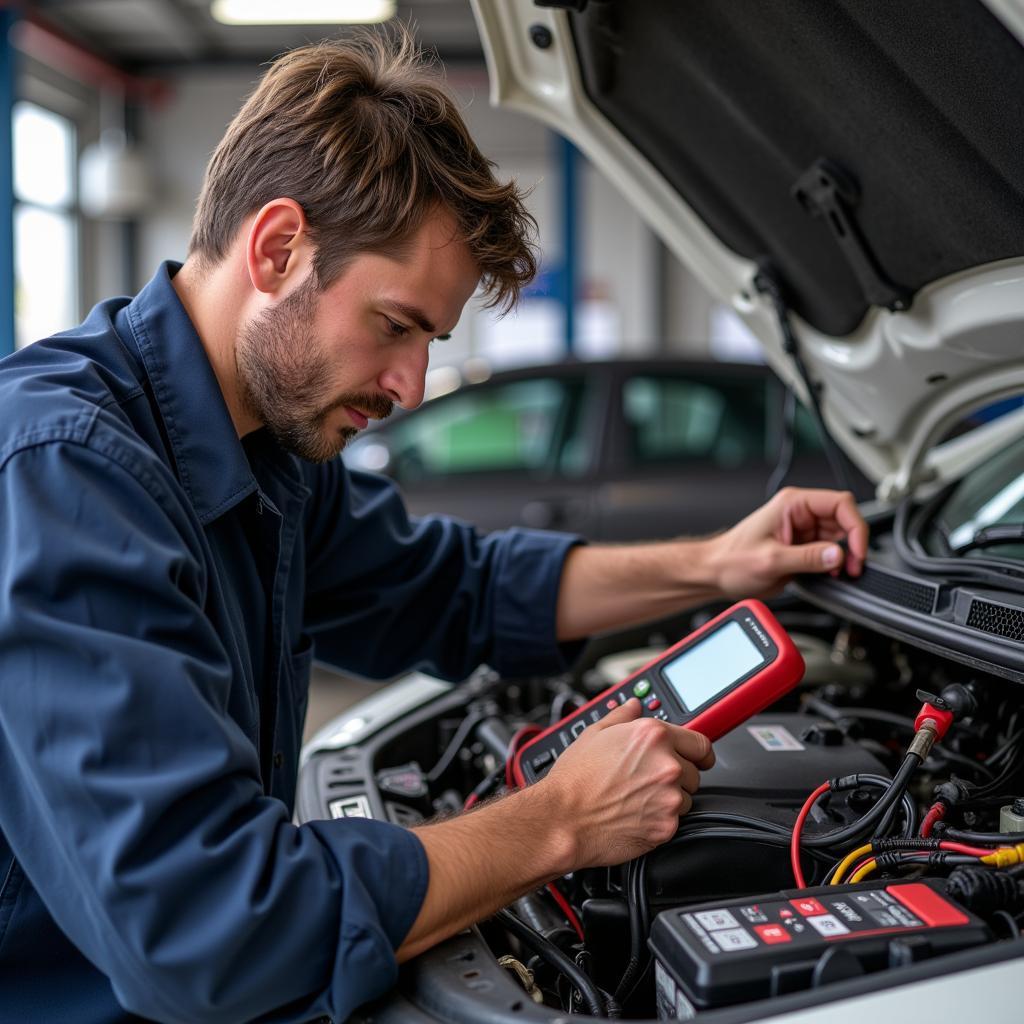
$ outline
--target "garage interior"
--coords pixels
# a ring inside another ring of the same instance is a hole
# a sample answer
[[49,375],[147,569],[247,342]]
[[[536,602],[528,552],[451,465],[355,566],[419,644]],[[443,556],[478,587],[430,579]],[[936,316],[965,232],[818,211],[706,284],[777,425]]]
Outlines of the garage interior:
[[[17,270],[17,313],[10,294],[5,304],[15,318],[17,346],[74,324],[105,296],[136,293],[162,259],[183,259],[205,163],[228,122],[274,56],[299,44],[345,33],[346,26],[322,24],[231,25],[217,21],[207,0],[41,0],[7,7],[4,63],[10,112],[40,112],[48,150],[38,149],[39,159],[64,161],[49,196],[18,195],[17,182],[38,173],[29,162],[36,143],[31,124],[14,134],[15,183],[12,207],[15,233],[34,216],[47,218],[46,244],[31,243],[32,227],[22,227],[23,249],[10,255]],[[538,223],[542,270],[516,312],[505,318],[470,306],[450,340],[432,348],[427,395],[492,371],[537,363],[681,353],[696,359],[760,360],[759,350],[740,320],[713,300],[602,175],[571,144],[529,118],[492,107],[480,38],[468,0],[418,0],[397,5],[393,17],[411,25],[421,46],[436,53],[482,151],[497,163],[499,176],[514,177],[530,189],[529,206]],[[345,707],[380,687],[316,668],[306,736]],[[55,301],[54,272],[61,273],[60,301]]]
[[[134,490],[87,515],[106,478],[79,492],[67,473],[25,490],[45,511],[35,549],[7,528],[6,562],[35,561],[20,592],[0,589],[0,655],[27,660],[42,697],[16,679],[0,712],[0,768],[21,759],[8,807],[77,933],[51,907],[3,821],[0,831],[0,1024],[35,1024],[4,1015],[19,962],[4,934],[37,934],[30,997],[60,1002],[57,968],[67,961],[101,989],[96,1020],[182,1019],[172,994],[189,988],[219,1024],[217,1001],[318,1024],[564,1024],[573,1017],[795,1023],[1017,1018],[1024,942],[1024,262],[1017,230],[1024,177],[1012,97],[1024,78],[1024,0],[772,0],[164,0],[0,0],[0,271],[0,399],[31,417],[64,412],[65,362],[114,385],[97,399],[69,370],[67,392],[125,417],[196,522],[197,598],[156,555],[191,566],[192,521],[162,537],[167,498]],[[258,287],[243,256],[152,276],[163,261],[185,261],[207,161],[274,59],[301,45],[367,31],[411,33],[443,73],[475,141],[501,180],[516,180],[537,227],[538,273],[506,316],[474,294],[450,335],[426,301],[392,301],[417,327],[372,308],[374,331],[314,337],[320,362],[280,355],[318,321],[273,319],[296,295]],[[671,789],[663,837],[616,859],[560,858],[542,839],[577,825],[565,794],[519,829],[472,832],[473,815],[537,797],[549,772],[568,771],[627,703],[661,747],[598,759],[571,793],[585,810],[648,770],[647,785],[605,815],[604,838]],[[239,366],[264,320],[282,329],[263,375],[332,451],[319,459],[248,398],[257,373]],[[159,289],[179,320],[160,328],[175,402],[213,382],[214,402],[170,405],[129,313],[110,299]],[[349,355],[376,376],[426,365],[424,402],[382,413],[344,372]],[[62,807],[75,843],[102,866],[75,881],[23,807]],[[89,829],[134,818],[145,841],[178,830],[135,877]],[[231,880],[193,900],[142,874],[185,848],[197,857],[168,878]],[[448,930],[424,937],[401,916],[442,877]],[[52,542],[56,596],[72,606],[31,631],[35,574],[48,583]],[[82,333],[32,347],[79,322],[107,299],[98,320],[129,354]],[[457,918],[480,864],[492,872],[486,914]],[[219,500],[199,509],[190,478],[194,452]],[[259,991],[281,983],[263,960],[289,964],[290,1004]],[[461,843],[430,849],[431,830],[470,822]],[[331,658],[393,674],[373,681],[313,659]],[[304,928],[276,928],[279,914],[317,904]],[[533,852],[553,859],[512,894],[499,888],[532,868]],[[50,444],[43,430],[14,439],[15,456]],[[153,652],[180,658],[154,687]],[[125,410],[136,401],[155,416],[139,427]],[[396,971],[386,988],[368,988],[381,964]],[[505,850],[527,851],[497,879]],[[195,443],[178,446],[177,409]],[[67,943],[49,964],[46,935]],[[548,80],[542,54],[565,60]],[[659,753],[674,771],[653,779]]]

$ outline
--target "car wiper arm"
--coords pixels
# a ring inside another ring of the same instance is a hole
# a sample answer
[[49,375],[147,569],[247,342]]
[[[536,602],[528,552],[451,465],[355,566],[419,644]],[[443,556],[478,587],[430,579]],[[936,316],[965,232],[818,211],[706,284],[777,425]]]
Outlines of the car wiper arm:
[[1024,543],[1024,524],[1001,524],[978,529],[969,542],[954,549],[953,553],[958,556],[972,550],[980,549],[1015,543]]

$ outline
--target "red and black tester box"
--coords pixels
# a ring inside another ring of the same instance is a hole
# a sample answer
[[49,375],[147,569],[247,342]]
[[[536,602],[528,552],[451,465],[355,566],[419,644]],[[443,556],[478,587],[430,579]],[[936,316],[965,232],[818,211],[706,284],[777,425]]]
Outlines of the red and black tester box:
[[990,941],[986,925],[946,896],[941,879],[910,882],[882,882],[807,889],[684,907],[661,912],[654,922],[649,943],[655,958],[655,976],[659,1017],[686,1020],[698,1010],[746,1002],[802,990],[860,974],[907,964]]
[[608,689],[530,741],[515,753],[512,772],[518,786],[535,783],[580,734],[633,696],[641,700],[642,715],[694,729],[714,741],[791,690],[804,675],[804,663],[798,649],[769,609],[755,598],[738,602],[706,623],[622,681]]

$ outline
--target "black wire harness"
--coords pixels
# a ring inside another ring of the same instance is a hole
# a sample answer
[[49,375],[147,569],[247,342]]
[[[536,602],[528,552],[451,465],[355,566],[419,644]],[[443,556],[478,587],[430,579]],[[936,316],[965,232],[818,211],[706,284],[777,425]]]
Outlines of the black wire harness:
[[576,963],[554,943],[550,942],[508,910],[500,910],[493,916],[523,943],[549,964],[565,976],[578,991],[590,1014],[604,1019],[609,1016],[606,997],[598,987]]

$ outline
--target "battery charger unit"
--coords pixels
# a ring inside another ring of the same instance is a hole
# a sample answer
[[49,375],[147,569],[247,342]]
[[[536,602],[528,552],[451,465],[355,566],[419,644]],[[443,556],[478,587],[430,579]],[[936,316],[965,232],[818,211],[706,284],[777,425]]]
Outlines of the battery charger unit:
[[699,1011],[805,990],[870,972],[908,964],[990,941],[987,925],[946,896],[941,879],[910,882],[878,882],[812,888],[664,910],[654,921],[649,944],[655,958],[655,979],[659,1018],[688,1020]]

